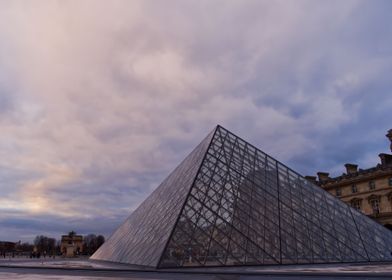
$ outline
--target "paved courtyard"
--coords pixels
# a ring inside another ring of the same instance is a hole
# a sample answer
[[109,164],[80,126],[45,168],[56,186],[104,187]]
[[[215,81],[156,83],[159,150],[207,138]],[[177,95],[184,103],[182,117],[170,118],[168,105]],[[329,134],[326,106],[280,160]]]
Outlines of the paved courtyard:
[[311,265],[248,267],[249,268],[201,269],[163,270],[158,271],[153,269],[145,271],[139,268],[125,265],[91,261],[87,259],[74,259],[70,260],[59,258],[61,259],[0,259],[0,279],[17,279],[21,280],[34,279],[49,279],[53,280],[82,279],[86,280],[95,279],[164,279],[209,280],[218,279],[235,280],[268,279],[278,280],[283,279],[349,279],[392,279],[392,263],[364,264]]

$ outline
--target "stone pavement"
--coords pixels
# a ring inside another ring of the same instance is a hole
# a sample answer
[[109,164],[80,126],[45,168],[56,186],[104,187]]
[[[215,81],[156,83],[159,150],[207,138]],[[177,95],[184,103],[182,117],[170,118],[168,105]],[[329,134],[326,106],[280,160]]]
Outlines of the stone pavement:
[[47,279],[56,280],[81,279],[85,280],[96,279],[161,279],[212,280],[219,279],[236,280],[271,279],[275,280],[286,279],[296,280],[301,279],[392,279],[392,263],[338,264],[304,265],[276,266],[250,267],[242,268],[235,267],[229,268],[208,268],[198,269],[194,268],[180,269],[170,269],[160,270],[150,269],[146,270],[133,266],[103,262],[91,261],[87,259],[59,259],[0,259],[0,279],[18,279],[22,280],[33,279]]

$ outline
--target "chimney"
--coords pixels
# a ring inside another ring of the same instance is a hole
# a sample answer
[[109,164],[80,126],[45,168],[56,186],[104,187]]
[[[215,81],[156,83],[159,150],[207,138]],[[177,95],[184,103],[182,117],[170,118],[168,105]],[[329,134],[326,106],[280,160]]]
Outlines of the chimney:
[[383,166],[387,166],[391,165],[392,167],[392,155],[390,154],[381,153],[380,155],[379,153],[379,156],[381,160],[381,165]]
[[344,165],[346,169],[346,174],[350,174],[348,175],[355,174],[358,170],[358,165],[354,164],[347,163]]
[[329,179],[329,173],[323,172],[317,172],[318,178],[319,178],[319,182],[321,182],[325,181]]
[[305,176],[305,179],[309,181],[314,184],[317,184],[317,177],[315,176]]
[[390,147],[391,153],[392,151],[392,129],[390,129],[386,135],[386,136],[390,141],[391,142]]

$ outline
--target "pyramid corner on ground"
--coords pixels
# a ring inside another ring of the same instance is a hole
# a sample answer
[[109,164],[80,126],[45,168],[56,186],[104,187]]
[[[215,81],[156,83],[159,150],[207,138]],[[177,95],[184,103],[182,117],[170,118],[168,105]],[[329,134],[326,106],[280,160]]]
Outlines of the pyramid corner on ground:
[[215,132],[215,128],[175,169],[157,188],[126,220],[98,250],[90,259],[100,260],[146,266],[157,267],[159,261],[170,234],[185,202],[188,193],[213,136]]

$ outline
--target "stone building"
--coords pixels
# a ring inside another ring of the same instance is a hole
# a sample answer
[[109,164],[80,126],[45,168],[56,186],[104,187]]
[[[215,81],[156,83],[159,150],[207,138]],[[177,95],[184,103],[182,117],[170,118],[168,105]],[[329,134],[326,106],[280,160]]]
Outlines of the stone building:
[[70,257],[74,257],[82,253],[83,249],[83,237],[82,235],[78,235],[74,232],[72,231],[67,235],[62,235],[61,238],[61,251],[63,255],[63,256]]
[[0,241],[0,257],[5,257],[7,253],[14,253],[16,250],[16,246],[18,243],[11,242],[5,241]]
[[[380,163],[373,167],[366,169],[358,169],[358,165],[349,163],[345,164],[346,172],[340,176],[333,178],[329,177],[329,173],[321,172],[317,173],[318,177],[312,176],[306,176],[307,179],[318,185],[333,195],[370,217],[374,219],[386,227],[392,230],[392,154],[379,153]],[[390,148],[392,152],[392,128],[386,135],[391,142]]]

